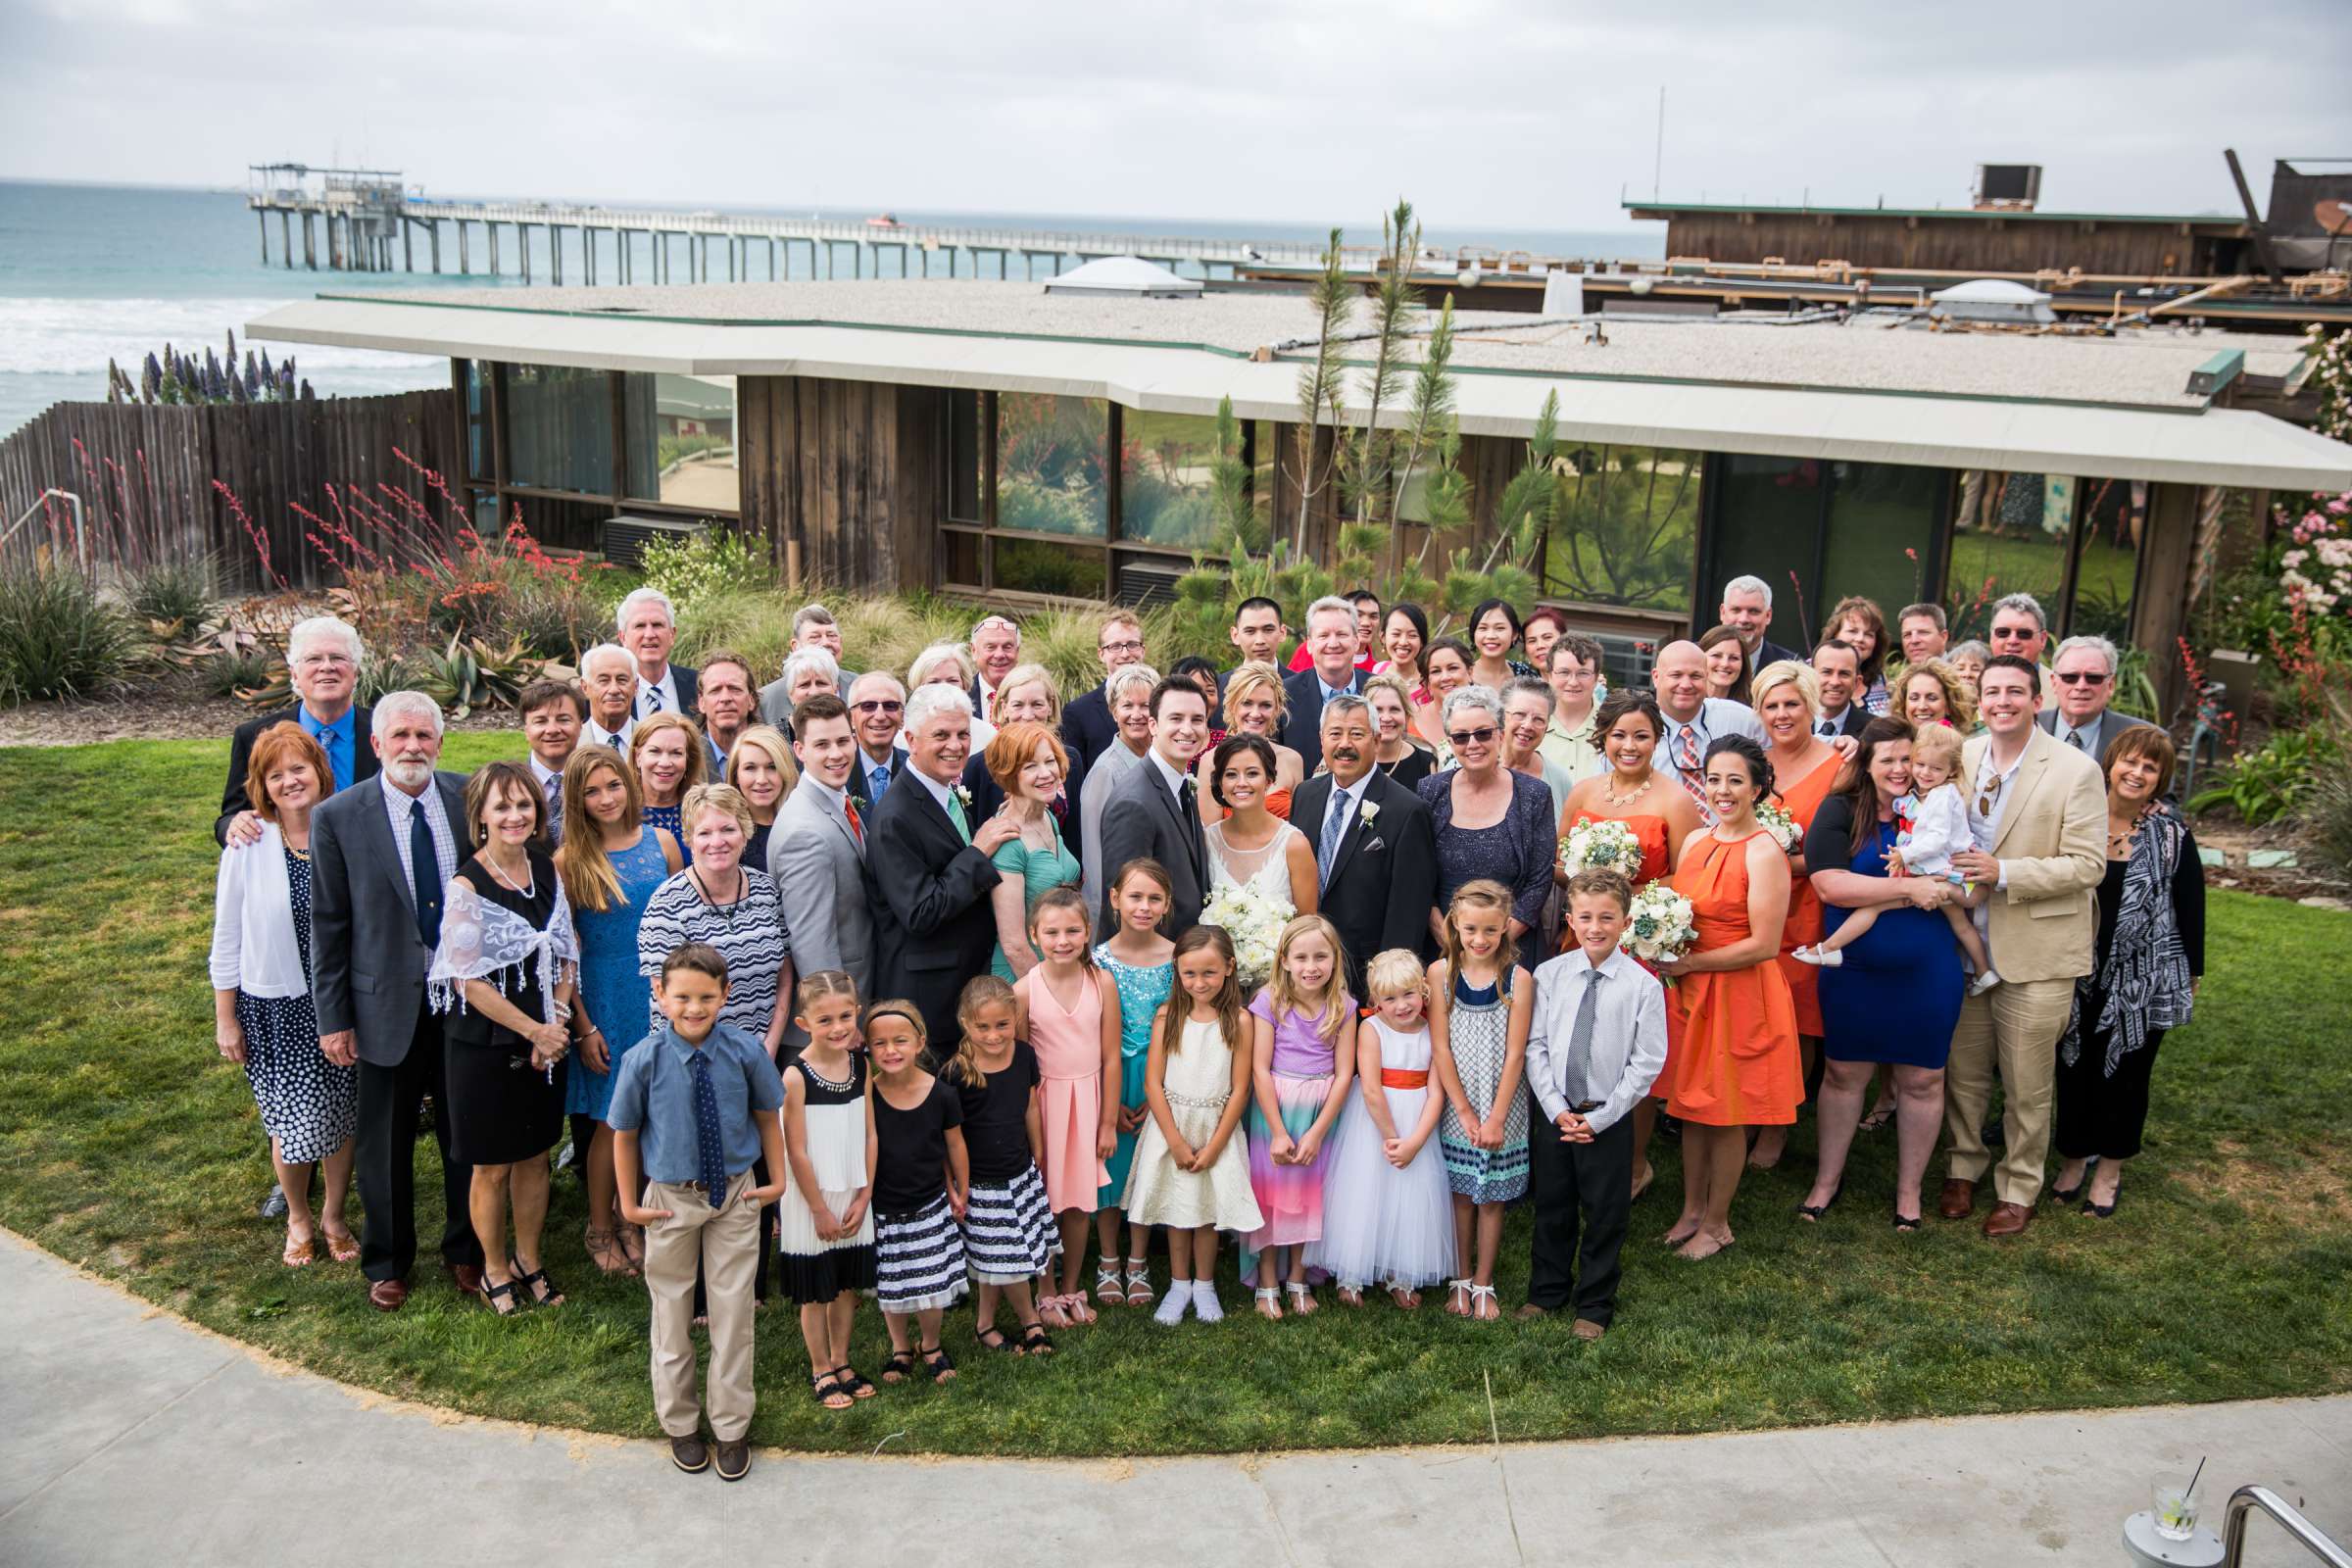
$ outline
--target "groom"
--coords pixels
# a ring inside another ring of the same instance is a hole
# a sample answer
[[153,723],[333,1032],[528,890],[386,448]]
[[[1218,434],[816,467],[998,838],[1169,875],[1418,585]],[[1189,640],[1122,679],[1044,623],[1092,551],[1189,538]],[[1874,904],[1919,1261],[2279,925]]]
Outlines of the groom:
[[1166,868],[1174,891],[1161,929],[1173,938],[1198,923],[1209,881],[1207,854],[1192,765],[1206,744],[1209,714],[1203,691],[1187,679],[1162,680],[1152,692],[1152,740],[1141,765],[1132,766],[1119,778],[1103,809],[1101,832],[1103,902],[1101,927],[1105,940],[1117,932],[1117,918],[1111,896],[1119,868],[1131,859],[1148,857]]

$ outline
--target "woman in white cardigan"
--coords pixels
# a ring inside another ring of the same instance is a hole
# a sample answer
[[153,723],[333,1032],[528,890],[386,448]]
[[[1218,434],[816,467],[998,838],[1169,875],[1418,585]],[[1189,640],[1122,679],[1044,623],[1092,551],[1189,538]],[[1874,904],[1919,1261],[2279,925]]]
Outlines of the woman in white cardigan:
[[[246,786],[263,825],[261,838],[247,847],[224,848],[220,867],[210,972],[216,997],[217,1045],[222,1057],[242,1063],[271,1145],[272,1161],[287,1203],[289,1225],[281,1260],[292,1268],[314,1262],[321,1225],[330,1254],[339,1263],[357,1259],[361,1250],[344,1215],[355,1152],[356,1068],[331,1064],[320,1052],[311,991],[310,813],[325,793],[332,771],[320,745],[293,721],[273,725],[254,743]],[[310,1200],[313,1165],[324,1164],[323,1214],[314,1217]]]

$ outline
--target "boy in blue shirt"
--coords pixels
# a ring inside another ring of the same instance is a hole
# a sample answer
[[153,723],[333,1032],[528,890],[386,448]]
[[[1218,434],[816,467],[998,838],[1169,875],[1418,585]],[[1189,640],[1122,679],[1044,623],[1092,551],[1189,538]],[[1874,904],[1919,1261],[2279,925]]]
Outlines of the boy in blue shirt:
[[[737,1481],[749,1470],[748,1426],[753,1413],[754,1276],[759,1261],[760,1205],[780,1199],[787,1169],[779,1112],[784,1098],[780,1075],[761,1044],[718,1019],[727,996],[726,959],[710,946],[687,942],[667,954],[653,995],[666,1022],[622,1056],[615,1073],[608,1123],[613,1132],[618,1201],[625,1220],[646,1227],[645,1277],[652,1299],[651,1374],[657,1411],[679,1470],[699,1473],[714,1458],[701,1435],[691,1324],[698,1258],[705,1282],[711,1348],[706,1400],[720,1479]],[[775,1181],[755,1186],[750,1167],[762,1156]]]

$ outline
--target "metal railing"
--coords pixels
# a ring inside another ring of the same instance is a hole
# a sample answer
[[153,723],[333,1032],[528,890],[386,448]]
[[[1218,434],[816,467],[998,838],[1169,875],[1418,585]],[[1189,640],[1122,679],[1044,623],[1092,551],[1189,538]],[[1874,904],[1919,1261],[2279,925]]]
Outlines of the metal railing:
[[0,547],[4,547],[37,514],[42,512],[52,499],[65,501],[71,511],[81,569],[86,575],[90,568],[89,543],[86,532],[84,504],[77,494],[55,488],[44,489],[10,524],[5,532],[0,534]]
[[2237,1568],[2243,1559],[2248,1523],[2253,1509],[2259,1508],[2272,1517],[2291,1538],[2302,1544],[2329,1568],[2352,1568],[2352,1553],[2347,1552],[2267,1487],[2248,1485],[2235,1490],[2227,1506],[2224,1531],[2224,1568]]

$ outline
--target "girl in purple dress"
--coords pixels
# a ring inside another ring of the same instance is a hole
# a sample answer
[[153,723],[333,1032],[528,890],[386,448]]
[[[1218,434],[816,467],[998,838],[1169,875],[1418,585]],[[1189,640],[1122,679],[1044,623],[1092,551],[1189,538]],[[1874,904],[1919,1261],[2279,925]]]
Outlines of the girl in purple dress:
[[1249,1119],[1250,1181],[1265,1223],[1244,1239],[1245,1273],[1255,1253],[1257,1311],[1271,1320],[1284,1316],[1283,1295],[1291,1296],[1291,1310],[1304,1316],[1318,1310],[1307,1280],[1305,1245],[1322,1239],[1325,1142],[1348,1098],[1354,1058],[1355,1004],[1344,988],[1341,943],[1336,929],[1320,915],[1301,915],[1285,926],[1277,946],[1274,978],[1251,1002],[1254,1097]]

